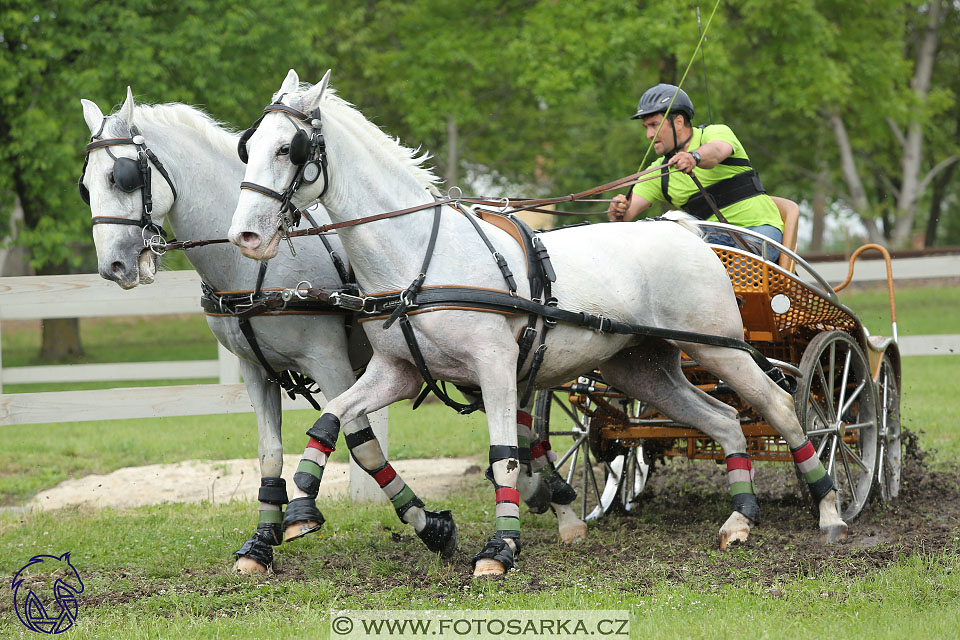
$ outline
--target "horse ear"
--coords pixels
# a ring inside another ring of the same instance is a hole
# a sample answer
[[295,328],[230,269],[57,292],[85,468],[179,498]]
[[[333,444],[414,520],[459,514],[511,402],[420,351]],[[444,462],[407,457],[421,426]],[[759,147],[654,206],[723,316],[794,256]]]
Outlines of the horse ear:
[[293,93],[297,91],[299,87],[299,77],[297,73],[294,69],[290,69],[281,86],[277,94],[289,93]]
[[85,99],[81,99],[84,119],[90,130],[91,134],[95,134],[99,129],[104,117],[103,113],[97,105],[91,101]]
[[319,83],[313,85],[305,95],[305,103],[312,105],[318,104],[329,85],[330,76],[332,71],[328,69]]
[[119,117],[129,125],[133,125],[134,105],[134,99],[131,88],[128,85],[127,90],[127,95],[125,100],[118,113]]

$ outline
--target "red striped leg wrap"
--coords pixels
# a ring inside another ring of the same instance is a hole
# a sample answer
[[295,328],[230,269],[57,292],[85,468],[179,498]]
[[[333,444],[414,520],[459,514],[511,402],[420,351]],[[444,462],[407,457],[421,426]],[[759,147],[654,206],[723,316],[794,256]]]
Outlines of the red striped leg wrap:
[[308,442],[307,447],[313,448],[318,450],[328,455],[329,456],[335,449],[321,443],[315,439],[311,437]]

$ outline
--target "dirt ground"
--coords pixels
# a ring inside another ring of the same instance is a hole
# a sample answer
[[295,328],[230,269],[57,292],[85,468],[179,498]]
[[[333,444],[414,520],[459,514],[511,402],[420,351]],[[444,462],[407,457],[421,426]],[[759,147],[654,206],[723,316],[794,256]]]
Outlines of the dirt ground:
[[[35,496],[27,507],[46,510],[84,504],[95,507],[133,507],[170,502],[226,502],[232,499],[256,500],[260,482],[260,472],[257,460],[235,459],[236,460],[196,461],[123,468],[104,475],[91,475],[65,481]],[[465,469],[476,463],[470,458],[402,459],[391,464],[409,482],[422,488],[427,498],[441,498],[463,479]],[[329,463],[325,468],[320,493],[321,497],[329,498],[347,495],[349,483],[349,465],[345,463]],[[293,486],[292,478],[300,459],[299,455],[284,456],[283,468],[288,487]]]
[[[539,526],[525,526],[518,568],[528,591],[548,591],[575,581],[600,582],[633,594],[646,594],[665,581],[712,589],[724,584],[753,585],[778,598],[778,583],[806,576],[836,575],[844,579],[862,577],[915,553],[938,562],[956,563],[960,546],[960,468],[936,471],[929,469],[923,452],[911,445],[906,452],[901,495],[888,505],[876,496],[851,525],[849,537],[837,545],[821,544],[812,507],[799,490],[792,466],[772,463],[758,466],[757,481],[762,520],[746,543],[720,553],[716,547],[717,530],[730,511],[724,467],[709,462],[674,459],[655,469],[636,508],[629,513],[610,514],[590,525],[588,540],[572,545],[559,545],[551,514],[536,516]],[[116,502],[116,496],[137,494],[136,501],[197,500],[255,496],[258,473],[254,461],[204,464],[194,462],[118,471],[104,476],[71,481],[39,495],[35,501],[46,506],[73,504],[94,494],[94,503],[131,505],[132,496]],[[487,523],[460,522],[460,543],[449,578],[440,580],[424,571],[424,562],[433,562],[414,536],[392,533],[388,544],[370,532],[375,558],[393,563],[395,572],[357,571],[358,559],[333,553],[322,558],[323,570],[333,572],[350,587],[374,592],[403,586],[436,593],[439,599],[452,588],[469,588],[471,559],[488,535]],[[487,486],[474,460],[400,461],[396,467],[408,478],[422,472],[417,488],[449,484],[435,481],[441,473],[456,486],[472,487],[486,497]],[[310,580],[317,572],[315,553],[304,546],[285,546],[273,580]],[[324,477],[325,490],[345,492],[346,470],[329,468]],[[104,594],[107,601],[121,600],[149,593],[154,586],[144,582],[142,594]],[[195,473],[198,479],[190,495],[183,494],[184,473]],[[148,491],[130,491],[124,483],[136,480]],[[820,597],[845,597],[841,592]],[[295,470],[295,459],[284,464]]]

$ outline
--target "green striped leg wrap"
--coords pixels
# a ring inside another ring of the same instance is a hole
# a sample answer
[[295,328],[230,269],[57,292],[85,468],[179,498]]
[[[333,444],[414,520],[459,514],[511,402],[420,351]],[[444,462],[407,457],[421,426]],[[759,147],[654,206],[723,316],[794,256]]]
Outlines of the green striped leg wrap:
[[404,516],[413,507],[424,508],[424,504],[395,471],[384,456],[375,435],[369,426],[356,432],[344,436],[354,461],[375,480],[391,502],[400,520],[405,523]]
[[333,452],[333,449],[311,437],[308,443],[301,460],[294,475],[294,482],[298,489],[311,498],[316,498],[318,493],[323,473],[329,454]]
[[836,488],[832,478],[826,472],[811,442],[807,440],[797,448],[790,448],[797,468],[807,483],[814,501],[818,503]]
[[752,466],[749,457],[746,453],[735,453],[726,456],[726,461],[728,473],[729,488],[734,511],[740,512],[754,523],[759,523],[759,505],[755,493]]
[[519,539],[520,535],[519,493],[517,489],[501,483],[498,478],[506,483],[510,473],[518,462],[518,447],[499,445],[490,446],[489,460],[490,464],[486,476],[493,483],[496,494],[496,530],[502,537]]

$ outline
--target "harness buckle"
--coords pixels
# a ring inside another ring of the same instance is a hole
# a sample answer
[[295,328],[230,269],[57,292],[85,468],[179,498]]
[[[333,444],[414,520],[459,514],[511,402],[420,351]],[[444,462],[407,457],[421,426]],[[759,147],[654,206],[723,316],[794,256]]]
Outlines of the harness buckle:
[[[544,306],[549,307],[558,308],[559,304],[559,300],[555,297],[551,296],[546,298],[544,302]],[[557,326],[557,320],[553,318],[550,318],[545,315],[544,314],[543,319],[544,326],[552,329]]]
[[357,312],[366,310],[366,298],[351,295],[338,292],[334,292],[330,294],[328,301],[333,305]]

